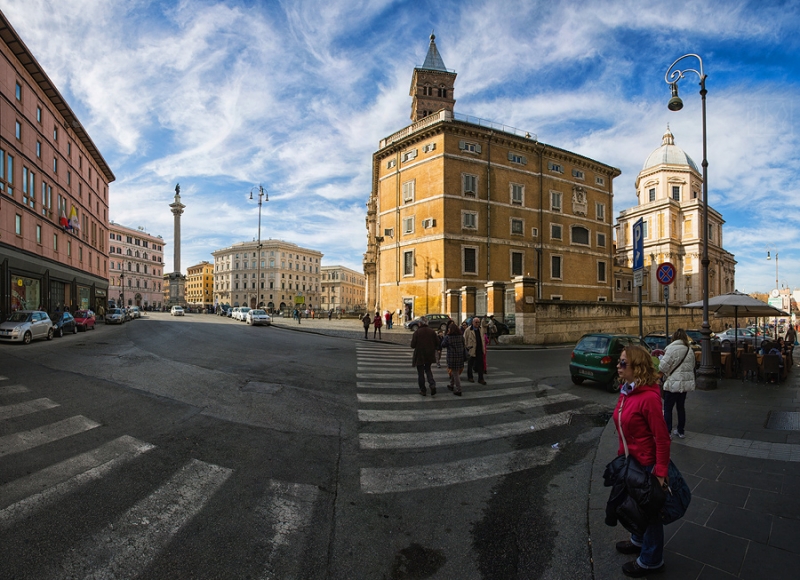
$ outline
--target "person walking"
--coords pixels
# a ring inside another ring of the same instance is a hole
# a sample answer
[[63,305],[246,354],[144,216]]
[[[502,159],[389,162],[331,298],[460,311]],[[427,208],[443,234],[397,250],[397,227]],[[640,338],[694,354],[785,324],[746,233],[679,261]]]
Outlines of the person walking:
[[474,373],[476,372],[478,376],[478,383],[485,385],[487,384],[484,379],[484,359],[485,351],[484,336],[480,327],[481,319],[475,315],[472,320],[472,326],[466,329],[464,336],[466,349],[469,354],[469,359],[467,369],[467,377],[469,382],[474,382]]
[[436,350],[436,364],[437,368],[441,368],[440,360],[442,353],[442,347],[441,343],[443,339],[443,331],[440,329],[436,331],[436,332],[439,343]]
[[[677,329],[672,336],[672,341],[666,348],[659,365],[659,369],[663,376],[664,412],[665,423],[670,437],[674,435],[682,439],[685,437],[685,424],[686,420],[685,403],[687,393],[695,389],[695,359],[694,352],[690,346],[690,340],[684,329]],[[673,432],[672,425],[673,408],[677,406],[678,426]]]
[[448,389],[452,391],[455,396],[462,396],[460,376],[463,371],[464,364],[466,360],[464,339],[459,326],[452,322],[448,326],[444,338],[442,339],[441,348],[446,351],[446,359],[448,370],[450,377]]
[[393,327],[393,319],[394,313],[391,311],[387,311],[386,317],[387,319],[387,328],[391,330]]
[[370,327],[372,319],[371,318],[368,312],[366,313],[365,313],[361,320],[363,324],[365,336],[365,340],[368,340],[368,331]]
[[383,324],[382,315],[381,317],[380,312],[376,312],[373,321],[374,328],[373,335],[373,339],[375,339],[377,333],[378,339],[382,340],[381,331]]
[[416,367],[418,374],[418,383],[419,391],[422,396],[426,396],[427,394],[425,382],[426,376],[430,387],[431,396],[436,395],[436,383],[432,373],[431,366],[435,360],[435,353],[438,342],[438,338],[435,331],[428,326],[427,318],[421,316],[418,328],[412,336],[410,347],[414,349],[412,360],[412,365]]
[[797,339],[797,333],[794,327],[789,323],[785,336],[785,341],[787,345],[793,347]]
[[[670,438],[662,413],[660,387],[657,383],[657,372],[654,367],[650,353],[642,346],[630,345],[623,350],[617,366],[618,374],[622,381],[619,398],[613,416],[619,437],[618,455],[630,455],[657,478],[659,484],[663,486],[667,483],[668,469],[670,458]],[[616,551],[625,554],[639,554],[638,558],[622,565],[624,575],[636,578],[663,571],[664,526],[658,518],[654,523],[649,523],[643,535],[632,534],[629,541],[616,542]]]

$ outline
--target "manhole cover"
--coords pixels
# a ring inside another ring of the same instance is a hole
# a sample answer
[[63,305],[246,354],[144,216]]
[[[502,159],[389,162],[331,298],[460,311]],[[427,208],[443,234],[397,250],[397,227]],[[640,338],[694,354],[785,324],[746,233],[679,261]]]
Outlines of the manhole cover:
[[800,412],[769,411],[766,428],[770,429],[781,430],[800,431]]

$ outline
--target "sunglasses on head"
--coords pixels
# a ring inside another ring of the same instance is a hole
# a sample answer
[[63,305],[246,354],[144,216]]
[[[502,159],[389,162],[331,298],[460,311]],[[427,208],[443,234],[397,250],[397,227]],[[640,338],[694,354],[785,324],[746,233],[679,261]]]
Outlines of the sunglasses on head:
[[629,363],[625,360],[621,360],[617,363],[619,367],[624,369],[627,368],[628,364]]

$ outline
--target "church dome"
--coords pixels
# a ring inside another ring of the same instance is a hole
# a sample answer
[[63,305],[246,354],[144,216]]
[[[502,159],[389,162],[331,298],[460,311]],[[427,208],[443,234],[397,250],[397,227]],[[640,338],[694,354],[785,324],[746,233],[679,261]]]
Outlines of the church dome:
[[650,154],[643,166],[643,171],[661,164],[680,165],[687,165],[699,173],[699,169],[693,160],[680,148],[674,145],[674,137],[668,127],[662,138],[662,145]]

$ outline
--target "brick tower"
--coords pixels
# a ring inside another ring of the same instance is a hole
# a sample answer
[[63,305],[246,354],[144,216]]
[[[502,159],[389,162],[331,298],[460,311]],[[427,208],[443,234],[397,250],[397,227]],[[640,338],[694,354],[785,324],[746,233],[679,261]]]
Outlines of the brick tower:
[[454,85],[457,74],[453,71],[447,70],[435,44],[435,35],[431,34],[428,52],[423,65],[414,69],[410,91],[412,98],[411,121],[415,122],[431,114],[444,109],[452,112],[455,104],[454,93]]

